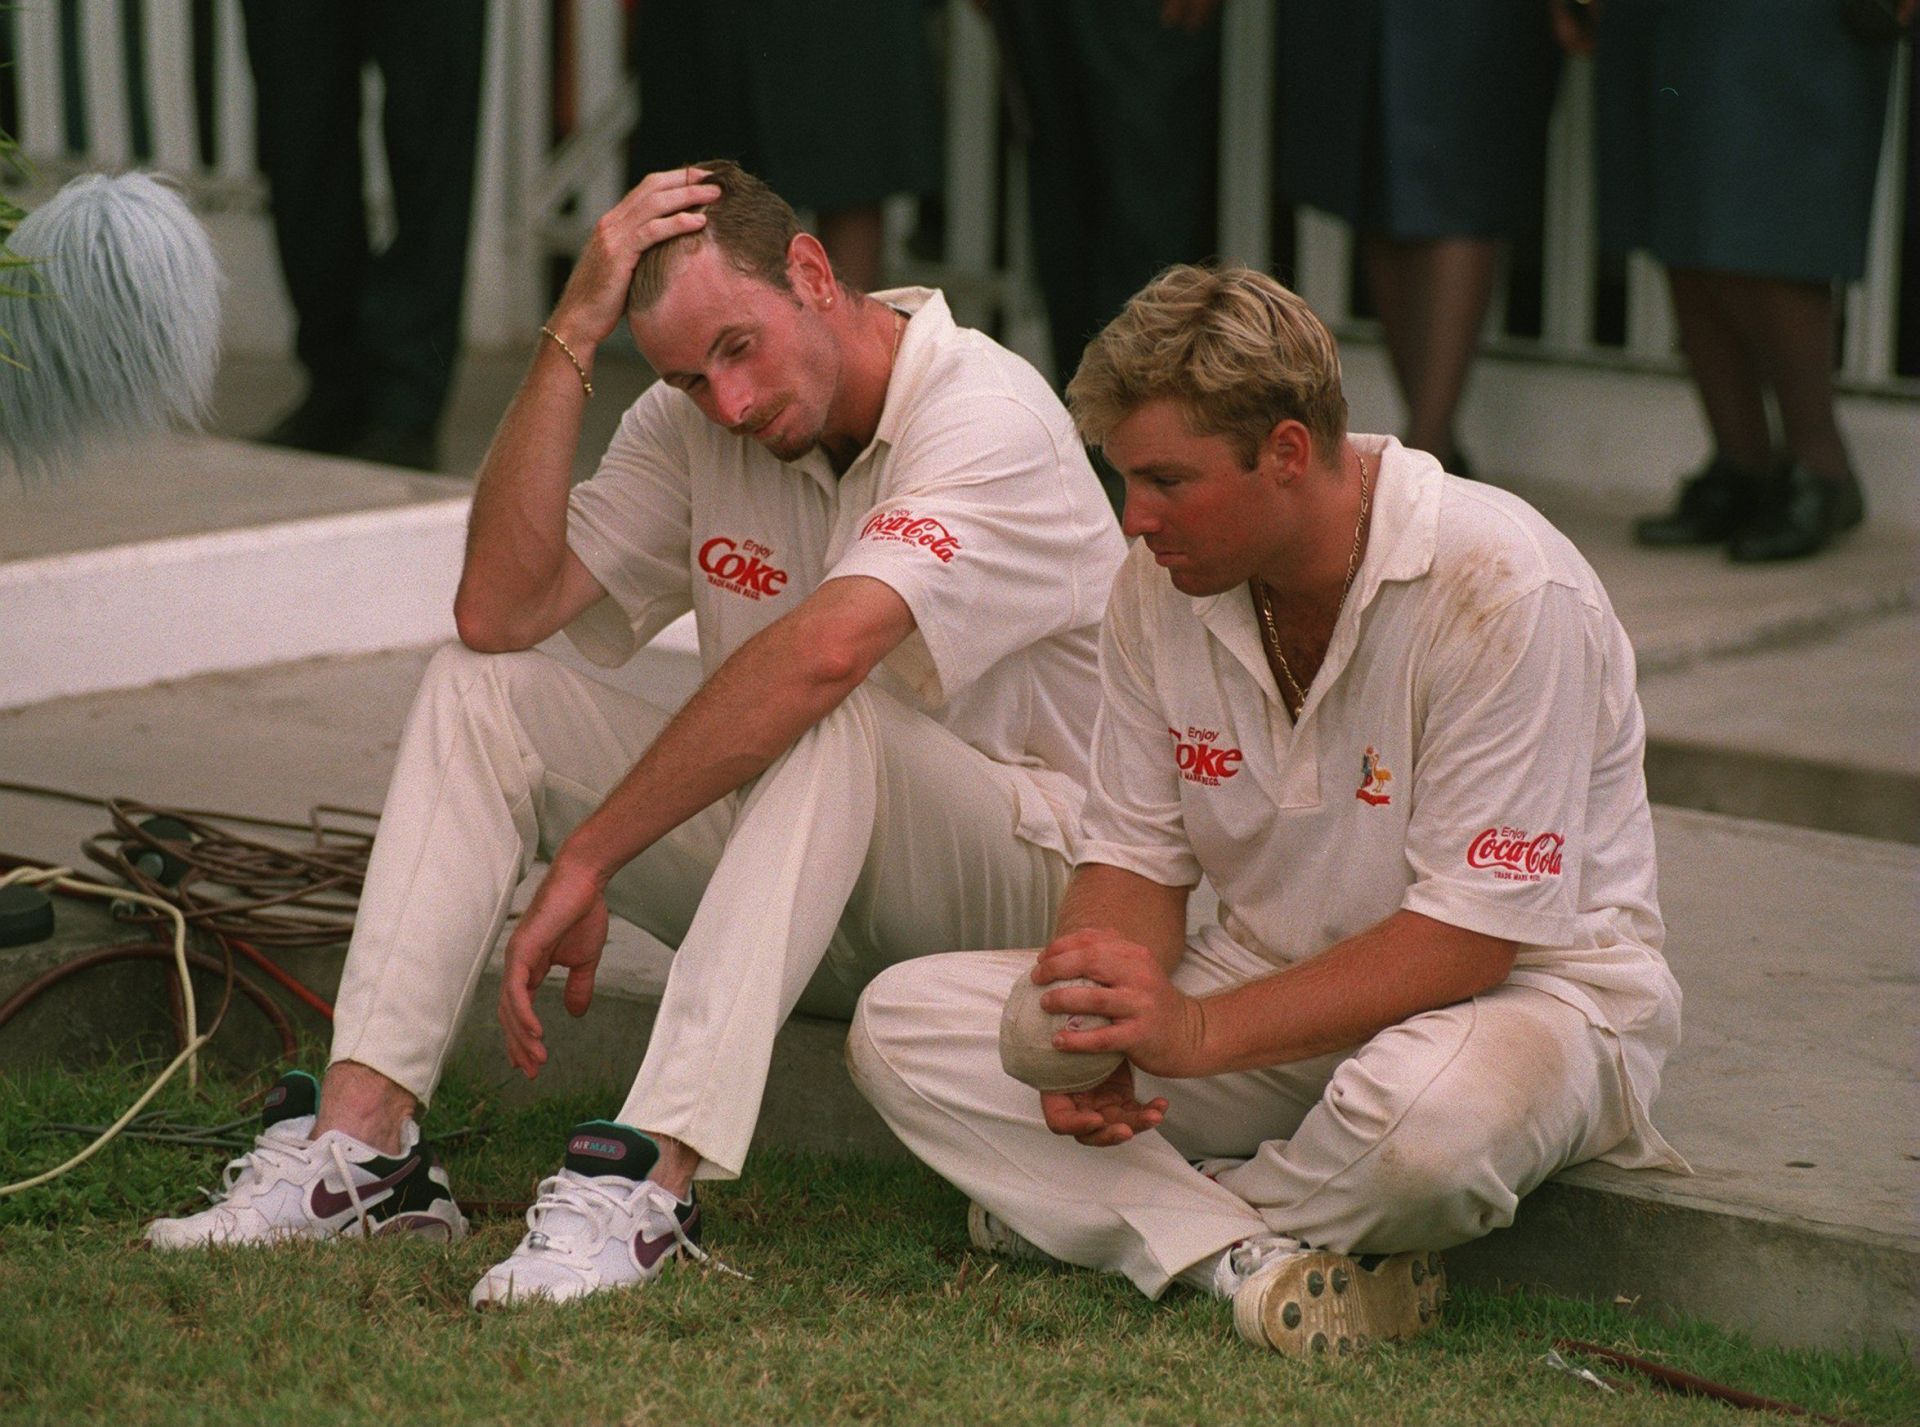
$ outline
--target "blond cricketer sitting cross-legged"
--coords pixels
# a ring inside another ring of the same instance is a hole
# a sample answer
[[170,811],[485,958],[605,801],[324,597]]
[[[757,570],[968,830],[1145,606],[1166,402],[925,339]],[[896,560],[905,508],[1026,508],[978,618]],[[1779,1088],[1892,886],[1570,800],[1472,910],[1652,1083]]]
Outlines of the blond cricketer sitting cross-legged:
[[[1596,576],[1563,536],[1515,496],[1459,478],[1390,438],[1348,435],[1334,340],[1298,298],[1259,272],[1177,268],[1156,279],[1091,345],[1068,394],[1077,423],[1126,479],[1125,531],[1138,539],[1115,585],[1101,635],[1102,706],[1094,730],[1085,838],[1052,940],[1040,951],[963,952],[892,967],[865,991],[848,1044],[856,1081],[908,1146],[971,1197],[973,1239],[1124,1274],[1151,1296],[1178,1280],[1230,1299],[1242,1335],[1288,1352],[1345,1351],[1431,1324],[1445,1294],[1439,1251],[1510,1223],[1519,1199],[1560,1168],[1594,1157],[1624,1166],[1684,1166],[1647,1119],[1665,1057],[1678,1040],[1680,993],[1664,962],[1632,651]],[[1040,1094],[1003,1072],[997,1033],[1010,991],[1021,977],[1046,986],[1044,1010],[1110,1018],[1110,1025],[1063,1029],[1030,1051],[1125,1057],[1090,1091]],[[1219,918],[1189,935],[1187,899],[1204,875],[1219,895]]]

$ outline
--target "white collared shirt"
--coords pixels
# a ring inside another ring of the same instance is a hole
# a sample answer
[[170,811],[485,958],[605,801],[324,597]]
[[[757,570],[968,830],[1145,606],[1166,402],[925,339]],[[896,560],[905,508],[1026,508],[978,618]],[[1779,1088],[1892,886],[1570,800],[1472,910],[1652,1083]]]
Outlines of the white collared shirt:
[[873,297],[909,314],[874,439],[838,478],[819,449],[790,464],[706,419],[687,395],[658,382],[630,407],[596,474],[570,496],[568,543],[609,594],[565,631],[584,656],[616,666],[679,614],[694,611],[705,675],[828,579],[861,574],[885,582],[909,605],[917,627],[872,676],[994,760],[1032,770],[1020,815],[1020,836],[1070,854],[1086,771],[1086,741],[1099,695],[1095,631],[1125,545],[1063,406],[1033,367],[982,334],[955,325],[942,295],[930,289],[900,289]]
[[[1445,475],[1433,459],[1390,438],[1354,436],[1353,445],[1380,460],[1367,549],[1297,723],[1289,718],[1268,665],[1249,589],[1194,599],[1175,590],[1143,544],[1133,549],[1116,583],[1102,637],[1103,704],[1096,726],[1081,862],[1117,865],[1165,885],[1192,885],[1204,872],[1221,898],[1221,931],[1281,966],[1307,958],[1403,909],[1521,944],[1511,978],[1567,1001],[1619,1038],[1643,1122],[1666,1054],[1678,1040],[1679,991],[1662,958],[1653,837],[1642,768],[1644,733],[1631,646],[1596,575],[1570,543],[1524,501],[1489,486]],[[1665,1163],[1671,1152],[1652,1135],[1643,1163]]]

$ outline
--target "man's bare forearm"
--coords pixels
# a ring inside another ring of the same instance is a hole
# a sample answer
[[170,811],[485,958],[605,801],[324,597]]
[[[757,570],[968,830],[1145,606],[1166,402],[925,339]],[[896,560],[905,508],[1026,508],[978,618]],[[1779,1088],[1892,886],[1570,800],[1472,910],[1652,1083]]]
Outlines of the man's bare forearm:
[[1205,1028],[1194,1075],[1210,1075],[1293,1062],[1359,1045],[1381,1031],[1422,1012],[1471,998],[1499,984],[1510,971],[1516,948],[1513,942],[1467,931],[1403,909],[1374,926],[1274,975],[1202,999]]
[[[580,377],[556,342],[542,334],[529,370],[497,431],[480,470],[471,512],[462,576],[454,607],[461,638],[473,647],[491,650],[525,647],[545,637],[560,621],[556,607],[566,560],[567,499],[586,397]],[[584,341],[572,344],[579,360],[591,370],[594,346]]]
[[1124,869],[1090,862],[1076,869],[1065,892],[1055,925],[1055,940],[1079,931],[1111,931],[1147,947],[1169,974],[1185,952],[1186,908],[1191,888],[1166,886]]
[[837,707],[913,626],[911,613],[899,596],[876,580],[852,578],[827,582],[808,602],[744,643],[691,698],[598,809],[575,830],[557,855],[587,870],[602,883],[668,831],[764,772],[800,735]]

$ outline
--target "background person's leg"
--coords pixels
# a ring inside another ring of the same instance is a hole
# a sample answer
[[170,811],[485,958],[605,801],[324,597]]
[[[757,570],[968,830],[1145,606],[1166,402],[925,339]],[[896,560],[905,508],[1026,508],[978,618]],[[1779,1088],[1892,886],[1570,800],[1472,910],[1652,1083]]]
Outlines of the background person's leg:
[[361,74],[365,53],[359,26],[363,6],[355,3],[287,4],[280,0],[242,0],[248,57],[255,84],[259,160],[268,181],[276,246],[296,321],[296,353],[310,380],[307,398],[267,436],[276,443],[330,453],[343,451],[362,434],[367,390],[359,358],[357,322],[370,259],[360,146]]
[[1392,364],[1408,409],[1406,444],[1433,454],[1449,471],[1458,468],[1453,423],[1476,354],[1492,291],[1499,245],[1490,240],[1467,238],[1401,240],[1373,234],[1362,243],[1368,276],[1381,317]]
[[384,79],[383,134],[395,205],[394,241],[372,261],[357,317],[361,355],[371,377],[368,433],[355,455],[429,469],[435,464],[435,434],[459,352],[461,315],[472,208],[486,7],[467,0],[413,0],[369,8],[369,44]]
[[1678,268],[1668,270],[1668,285],[1684,354],[1718,454],[1758,478],[1773,465],[1773,445],[1760,374],[1731,306],[1737,295],[1722,274]]

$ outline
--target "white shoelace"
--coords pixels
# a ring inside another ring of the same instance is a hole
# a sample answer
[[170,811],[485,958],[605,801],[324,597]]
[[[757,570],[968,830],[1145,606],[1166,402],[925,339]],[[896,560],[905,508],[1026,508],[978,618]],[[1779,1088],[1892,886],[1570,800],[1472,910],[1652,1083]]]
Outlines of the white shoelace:
[[[643,1181],[624,1191],[611,1188],[599,1177],[556,1175],[540,1182],[535,1203],[527,1211],[528,1234],[524,1247],[536,1251],[551,1251],[553,1242],[545,1226],[551,1217],[565,1212],[582,1220],[598,1235],[605,1237],[607,1219],[612,1213],[633,1214],[654,1231],[664,1226],[681,1250],[700,1264],[751,1282],[751,1276],[735,1269],[704,1251],[687,1236],[675,1208],[677,1201],[671,1193],[652,1181]],[[554,1225],[562,1233],[564,1225]]]
[[[258,1186],[242,1186],[242,1180],[253,1176],[266,1185],[278,1178],[296,1178],[307,1165],[314,1145],[310,1140],[297,1143],[276,1142],[269,1136],[263,1136],[251,1150],[228,1162],[223,1171],[221,1190],[202,1189],[202,1193],[215,1205],[232,1203],[237,1193],[250,1191]],[[328,1144],[331,1160],[356,1216],[356,1226],[364,1237],[371,1233],[367,1213],[340,1140],[336,1135]]]
[[1241,1285],[1269,1262],[1302,1251],[1302,1246],[1296,1239],[1276,1234],[1263,1234],[1251,1237],[1231,1246],[1218,1257],[1213,1274],[1213,1291],[1218,1297],[1230,1300]]

